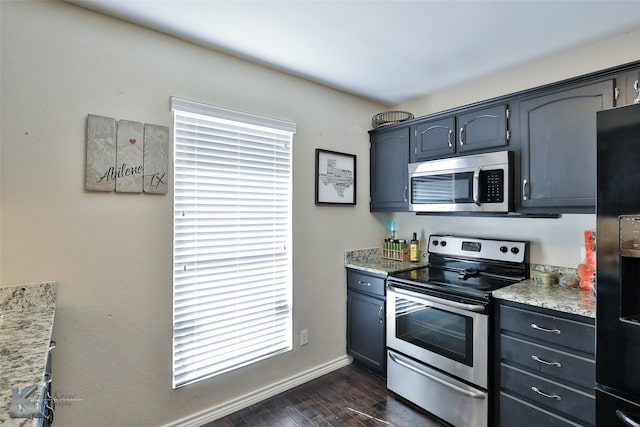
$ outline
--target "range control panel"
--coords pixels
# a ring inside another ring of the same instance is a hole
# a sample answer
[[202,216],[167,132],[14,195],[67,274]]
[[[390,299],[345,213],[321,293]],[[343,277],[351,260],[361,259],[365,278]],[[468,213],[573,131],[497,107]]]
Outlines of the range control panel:
[[431,253],[450,256],[459,256],[467,258],[473,258],[521,263],[527,259],[528,242],[474,238],[445,235],[431,235],[429,239],[428,252]]

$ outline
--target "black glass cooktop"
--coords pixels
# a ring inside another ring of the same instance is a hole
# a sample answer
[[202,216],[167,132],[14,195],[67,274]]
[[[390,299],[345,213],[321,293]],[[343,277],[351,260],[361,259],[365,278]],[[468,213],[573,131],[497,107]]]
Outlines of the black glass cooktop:
[[390,276],[415,282],[418,284],[427,284],[457,288],[474,289],[478,291],[489,292],[496,290],[520,280],[516,280],[486,275],[486,273],[475,270],[454,271],[426,267],[418,269],[392,274]]
[[468,294],[476,296],[486,296],[496,290],[525,279],[528,275],[528,268],[526,264],[487,263],[479,262],[470,262],[458,259],[451,259],[432,256],[430,260],[430,266],[413,270],[390,274],[391,278],[401,279],[402,282],[418,287],[426,287],[439,290],[443,292]]

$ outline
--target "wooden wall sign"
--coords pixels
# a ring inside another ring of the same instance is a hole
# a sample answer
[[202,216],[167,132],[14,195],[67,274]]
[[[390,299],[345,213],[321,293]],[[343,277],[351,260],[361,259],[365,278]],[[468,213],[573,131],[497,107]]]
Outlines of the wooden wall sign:
[[167,169],[168,162],[169,134],[169,130],[167,127],[148,124],[144,124],[144,177],[143,192],[148,193],[166,194],[168,190]]
[[115,191],[115,171],[110,169],[115,168],[116,160],[116,120],[112,118],[89,115],[87,121],[86,162],[86,189],[97,191]]
[[88,115],[87,122],[86,161],[86,189],[94,191],[141,192],[159,194],[166,194],[168,190],[168,166],[169,132],[168,127],[148,124],[126,120],[117,121],[112,118],[93,115]]
[[142,192],[143,162],[144,128],[142,123],[125,120],[120,120],[118,123],[116,150],[116,192]]

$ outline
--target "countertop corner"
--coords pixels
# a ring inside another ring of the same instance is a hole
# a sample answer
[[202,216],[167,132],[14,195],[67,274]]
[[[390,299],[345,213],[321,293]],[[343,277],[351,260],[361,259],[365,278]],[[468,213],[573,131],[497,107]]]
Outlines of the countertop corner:
[[[13,388],[23,388],[35,385],[40,386],[44,380],[46,362],[50,344],[55,312],[56,282],[51,282],[34,284],[0,287],[0,424],[4,427],[14,427],[31,425],[34,421],[24,418],[10,418],[10,408]],[[28,399],[38,399],[35,394]]]
[[362,249],[346,251],[344,257],[345,263],[345,267],[364,271],[385,276],[392,273],[420,268],[428,265],[427,261],[413,262],[406,262],[387,259],[382,258],[382,248],[370,248],[368,249]]

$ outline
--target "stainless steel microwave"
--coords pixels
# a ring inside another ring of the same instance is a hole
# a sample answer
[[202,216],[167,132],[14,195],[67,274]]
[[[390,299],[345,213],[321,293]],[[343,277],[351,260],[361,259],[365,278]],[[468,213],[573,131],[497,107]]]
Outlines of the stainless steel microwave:
[[409,188],[409,210],[416,212],[509,212],[512,208],[512,193],[513,153],[509,151],[496,152],[464,156],[413,163],[408,164]]

